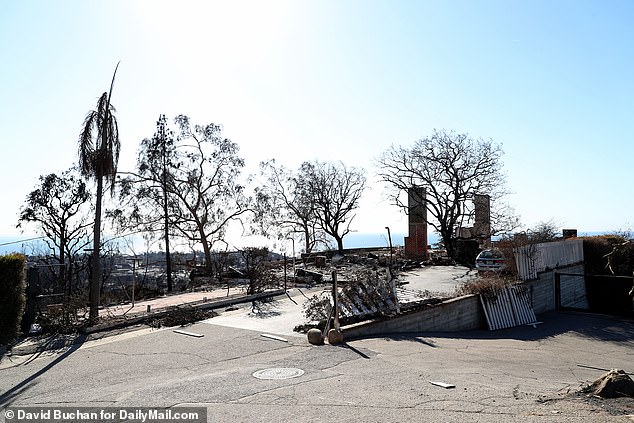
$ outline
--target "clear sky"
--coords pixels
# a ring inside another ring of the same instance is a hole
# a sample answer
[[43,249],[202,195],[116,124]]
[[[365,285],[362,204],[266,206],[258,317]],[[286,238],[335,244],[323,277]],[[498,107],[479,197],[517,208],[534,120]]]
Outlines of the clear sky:
[[108,89],[115,65],[121,59],[113,94],[122,144],[119,169],[132,170],[139,140],[153,135],[158,114],[188,114],[195,123],[216,123],[224,126],[224,135],[239,144],[250,171],[255,171],[259,161],[271,158],[293,168],[306,159],[339,160],[368,170],[369,188],[353,228],[361,232],[381,232],[386,225],[396,232],[406,232],[405,219],[381,197],[382,187],[376,181],[373,160],[392,144],[409,145],[435,128],[453,130],[502,143],[511,203],[526,226],[553,219],[560,225],[586,231],[604,231],[631,228],[634,203],[631,186],[634,145],[634,1],[437,1],[307,0],[285,1],[64,1],[0,0],[0,176],[1,184],[0,236],[23,238],[15,227],[19,209],[41,175],[65,170],[76,161],[77,138],[86,112],[94,107],[100,94]]

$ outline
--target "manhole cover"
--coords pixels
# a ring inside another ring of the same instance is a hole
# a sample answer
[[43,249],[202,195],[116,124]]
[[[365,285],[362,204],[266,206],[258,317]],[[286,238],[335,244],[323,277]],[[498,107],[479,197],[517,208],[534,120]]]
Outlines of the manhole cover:
[[260,370],[253,373],[253,377],[260,379],[288,379],[298,377],[303,375],[304,371],[300,369],[296,368],[270,368],[268,369]]

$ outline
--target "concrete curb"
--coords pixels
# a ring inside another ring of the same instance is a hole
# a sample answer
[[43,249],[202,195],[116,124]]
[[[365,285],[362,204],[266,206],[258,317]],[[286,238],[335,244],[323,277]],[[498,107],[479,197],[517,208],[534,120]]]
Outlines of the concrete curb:
[[[157,311],[134,317],[121,321],[107,322],[85,328],[77,334],[67,335],[52,335],[34,342],[29,343],[27,338],[24,345],[16,345],[6,352],[13,356],[28,355],[65,348],[89,340],[106,336],[105,334],[99,337],[90,336],[103,332],[139,325],[150,319],[161,317],[171,312],[173,308],[179,306],[173,306]],[[236,304],[244,303],[274,297],[285,294],[283,289],[273,291],[265,292],[248,296],[232,298],[195,304],[184,304],[203,310],[212,310]],[[3,346],[0,346],[0,354],[1,356]]]
[[25,345],[16,345],[9,351],[9,355],[14,356],[32,355],[46,351],[56,350],[69,347],[81,341],[85,341],[85,336],[78,334],[71,335],[51,335],[45,338],[40,339],[33,343],[29,343],[27,338]]
[[[117,329],[143,323],[149,319],[162,317],[168,314],[176,307],[181,305],[175,305],[140,315],[129,318],[122,321],[106,322],[85,328],[79,332],[86,334],[90,334],[108,330]],[[261,299],[281,295],[286,292],[282,289],[241,297],[237,297],[221,300],[203,303],[183,304],[182,305],[188,305],[194,308],[205,310],[211,310],[236,304],[254,301]]]

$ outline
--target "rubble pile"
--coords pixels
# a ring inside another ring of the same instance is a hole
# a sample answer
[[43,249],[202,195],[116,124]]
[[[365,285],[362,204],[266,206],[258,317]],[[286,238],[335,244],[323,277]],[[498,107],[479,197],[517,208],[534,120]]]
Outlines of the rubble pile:
[[[395,272],[404,271],[423,267],[424,262],[403,258],[397,253],[391,256],[388,251],[379,250],[365,251],[358,251],[343,255],[331,252],[327,252],[305,255],[295,261],[295,277],[293,277],[293,268],[291,259],[287,259],[285,267],[283,261],[279,261],[270,267],[270,271],[274,273],[279,280],[283,279],[285,273],[288,282],[292,283],[312,285],[322,283],[330,283],[332,272],[336,270],[338,279],[343,284],[358,280],[358,275],[370,270],[376,272],[382,278],[386,278],[388,266]],[[283,272],[286,266],[286,273]]]
[[582,391],[585,393],[598,396],[604,398],[631,397],[634,398],[634,382],[624,370],[616,369],[612,369]]
[[[296,270],[295,284],[304,281],[309,284],[322,283],[328,285],[332,283],[334,273],[336,273],[338,284],[337,296],[338,300],[339,318],[344,325],[379,317],[392,316],[434,305],[445,300],[425,293],[403,289],[397,275],[400,270],[421,267],[422,263],[404,259],[397,256],[390,257],[389,253],[377,251],[366,252],[343,255],[305,257]],[[332,318],[333,303],[332,290],[327,289],[319,295],[315,295],[305,306],[305,313],[308,324],[296,326],[296,331],[304,332],[312,327],[325,327],[325,323]]]

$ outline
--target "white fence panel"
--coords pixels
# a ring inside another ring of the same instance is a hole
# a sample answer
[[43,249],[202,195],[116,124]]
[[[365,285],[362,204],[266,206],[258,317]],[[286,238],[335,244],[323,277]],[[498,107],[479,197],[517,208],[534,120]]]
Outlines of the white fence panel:
[[545,243],[528,245],[516,248],[514,250],[515,259],[520,279],[525,280],[536,279],[538,272],[555,269],[561,267],[581,263],[584,261],[583,250],[583,240],[573,239],[575,240],[569,240]]
[[489,330],[495,330],[518,326],[524,324],[535,324],[537,319],[531,304],[530,296],[526,287],[511,286],[502,289],[496,290],[488,295],[481,294],[480,297]]

